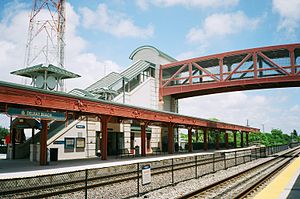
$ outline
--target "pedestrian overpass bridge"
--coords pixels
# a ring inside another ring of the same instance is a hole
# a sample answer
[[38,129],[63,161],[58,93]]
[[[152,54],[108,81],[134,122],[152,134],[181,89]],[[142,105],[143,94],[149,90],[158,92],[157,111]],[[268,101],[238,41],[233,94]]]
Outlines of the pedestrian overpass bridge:
[[300,86],[300,43],[293,44],[273,46],[257,48],[228,52],[185,60],[163,65],[160,68],[160,101],[165,96],[171,96],[176,99],[201,95],[234,91],[271,88],[290,87],[296,87]]

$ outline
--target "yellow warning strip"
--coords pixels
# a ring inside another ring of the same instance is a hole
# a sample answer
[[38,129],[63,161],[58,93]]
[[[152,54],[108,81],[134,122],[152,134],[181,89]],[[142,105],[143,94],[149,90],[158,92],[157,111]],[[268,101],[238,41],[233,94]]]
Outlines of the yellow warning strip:
[[272,182],[255,196],[254,199],[265,199],[270,198],[275,199],[279,199],[281,195],[285,189],[289,185],[290,181],[294,179],[295,177],[297,178],[296,174],[297,176],[298,171],[300,168],[300,158],[298,158],[292,162],[288,167],[279,174],[276,178],[272,180]]

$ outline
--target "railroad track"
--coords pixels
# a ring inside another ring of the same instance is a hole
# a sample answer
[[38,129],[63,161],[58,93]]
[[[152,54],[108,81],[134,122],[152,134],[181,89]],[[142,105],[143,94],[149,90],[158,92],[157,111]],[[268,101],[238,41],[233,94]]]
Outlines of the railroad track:
[[199,198],[252,198],[257,192],[263,186],[273,177],[290,163],[293,159],[299,155],[300,151],[299,146],[297,148],[280,155],[272,159],[251,168],[236,174],[228,177],[219,181],[182,196],[181,196],[176,199]]
[[[128,197],[137,195],[135,193],[144,193],[169,186],[187,180],[194,179],[195,177],[187,178],[180,181],[174,179],[174,172],[184,170],[191,168],[194,169],[196,178],[218,171],[224,169],[244,163],[252,161],[252,155],[254,155],[257,160],[257,154],[260,158],[265,153],[255,149],[249,154],[244,154],[240,158],[239,152],[235,153],[234,157],[220,156],[205,157],[204,159],[199,159],[198,162],[193,159],[182,162],[173,163],[167,162],[165,166],[164,164],[151,168],[151,177],[158,179],[162,177],[169,177],[172,173],[172,180],[168,183],[163,183],[158,186],[145,191],[140,192],[139,189],[141,182],[141,171],[139,165],[122,165],[123,169],[107,171],[105,170],[101,174],[102,170],[94,169],[56,174],[51,174],[39,176],[36,178],[29,177],[25,178],[21,178],[17,181],[13,179],[11,181],[16,188],[12,189],[4,189],[0,190],[0,198],[42,198],[78,192],[87,194],[90,190],[101,188],[104,191],[111,189],[116,190],[114,185],[123,186],[129,193]],[[207,171],[207,165],[211,166]],[[198,173],[198,169],[204,171]],[[129,184],[133,186],[127,187],[125,186]],[[137,189],[137,192],[130,189]],[[137,168],[139,168],[139,172],[137,172]],[[0,182],[0,188],[1,186],[1,180]]]

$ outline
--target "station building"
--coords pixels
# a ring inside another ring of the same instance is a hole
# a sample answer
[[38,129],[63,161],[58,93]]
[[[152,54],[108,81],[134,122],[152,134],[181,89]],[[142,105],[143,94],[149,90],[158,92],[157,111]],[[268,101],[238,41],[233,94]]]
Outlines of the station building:
[[[74,89],[68,94],[87,97],[93,99],[99,99],[162,111],[166,111],[177,112],[178,109],[176,100],[169,97],[165,97],[163,103],[159,103],[159,77],[160,73],[159,69],[161,64],[166,64],[178,61],[163,52],[152,46],[142,46],[134,50],[129,57],[133,63],[120,73],[114,72],[110,73],[91,85],[84,89]],[[102,136],[99,118],[93,115],[84,115],[78,116],[71,113],[67,113],[67,121],[53,121],[49,124],[47,146],[50,151],[54,151],[57,155],[58,160],[90,158],[101,155],[100,145]],[[108,155],[114,156],[124,152],[139,155],[141,152],[141,131],[140,122],[133,120],[124,120],[108,124]],[[21,135],[24,128],[32,128],[32,137],[28,140],[22,143],[17,144],[15,158],[29,158],[33,161],[39,161],[39,146],[40,134],[34,121],[28,122],[26,126],[22,126],[21,131],[18,127],[23,119],[16,118],[14,122],[17,130]],[[146,153],[151,154],[154,149],[162,151],[167,151],[167,129],[162,127],[149,124],[146,130]]]

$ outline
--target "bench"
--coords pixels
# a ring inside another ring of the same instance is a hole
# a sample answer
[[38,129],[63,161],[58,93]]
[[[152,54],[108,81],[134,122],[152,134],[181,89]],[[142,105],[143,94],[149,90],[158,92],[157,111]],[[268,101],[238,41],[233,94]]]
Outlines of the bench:
[[152,154],[156,154],[157,156],[157,154],[161,154],[162,152],[159,147],[152,147]]
[[126,157],[134,157],[134,154],[130,153],[128,149],[126,147],[125,149],[121,149],[119,150],[119,154],[121,158]]

